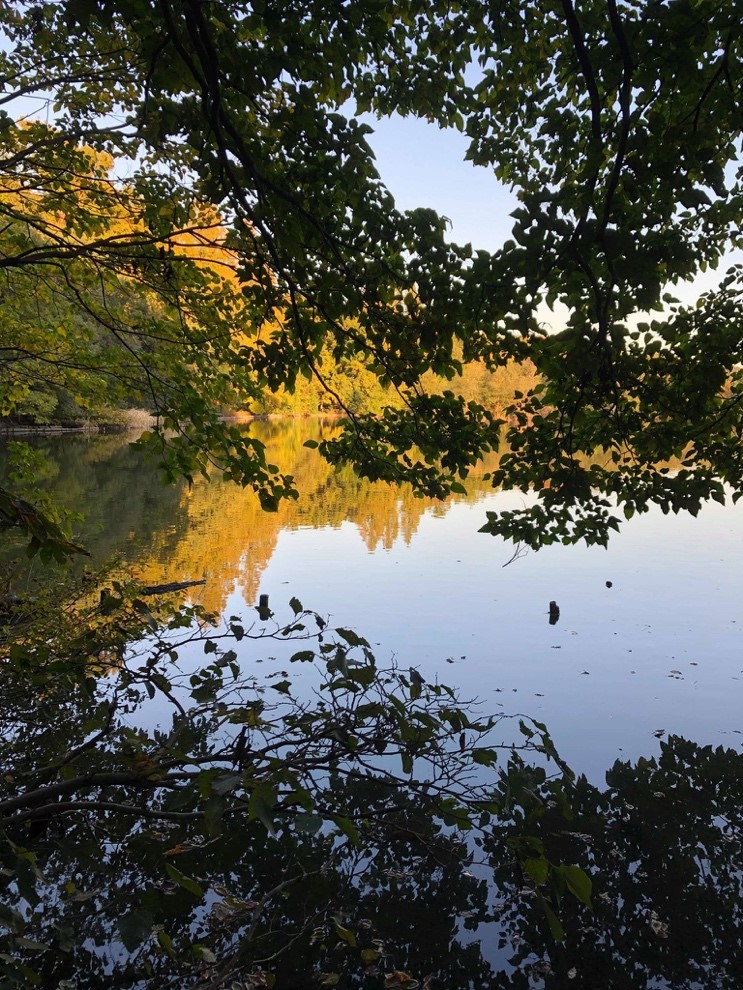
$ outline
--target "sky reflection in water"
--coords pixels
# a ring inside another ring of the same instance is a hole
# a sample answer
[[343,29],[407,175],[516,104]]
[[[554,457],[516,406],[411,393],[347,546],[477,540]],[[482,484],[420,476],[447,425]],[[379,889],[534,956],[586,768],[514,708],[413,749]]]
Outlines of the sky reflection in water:
[[[512,495],[495,494],[474,505],[452,504],[444,517],[427,511],[409,544],[398,538],[390,549],[369,551],[353,526],[283,532],[260,585],[277,604],[289,593],[359,629],[379,646],[377,652],[394,651],[402,664],[419,666],[425,677],[437,676],[482,699],[485,707],[528,713],[546,722],[567,762],[597,781],[617,757],[628,759],[657,752],[654,732],[676,733],[701,742],[741,747],[739,714],[743,689],[743,627],[741,565],[743,558],[743,514],[735,507],[708,506],[698,519],[654,514],[630,521],[608,548],[550,547],[505,566],[512,549],[477,531],[487,509],[502,508],[518,500]],[[560,606],[560,621],[551,627],[548,614],[551,599]],[[239,592],[231,600],[230,607],[240,607]]]
[[[655,733],[676,733],[696,741],[740,748],[743,739],[739,718],[743,689],[743,509],[709,504],[697,518],[652,513],[627,522],[608,548],[549,547],[507,563],[514,548],[478,531],[488,509],[504,509],[524,501],[517,493],[490,493],[481,481],[472,482],[470,497],[441,505],[414,499],[409,492],[365,484],[346,471],[335,473],[301,443],[306,436],[334,429],[333,423],[273,422],[253,425],[283,470],[295,473],[303,497],[274,514],[262,513],[253,494],[219,482],[163,489],[153,466],[145,468],[123,438],[38,440],[49,461],[49,488],[71,507],[87,514],[82,536],[100,566],[116,555],[148,584],[206,577],[206,586],[193,592],[207,607],[230,614],[243,613],[265,592],[279,615],[292,597],[372,640],[381,663],[394,654],[402,666],[417,666],[423,675],[460,687],[464,696],[480,698],[486,711],[522,712],[546,722],[564,759],[598,783],[616,758],[631,759],[659,752]],[[549,602],[559,605],[560,622],[549,624]]]
[[[735,507],[708,506],[698,519],[652,514],[629,522],[607,550],[551,547],[508,564],[514,549],[477,531],[488,510],[518,505],[521,495],[488,494],[479,482],[469,499],[436,506],[384,488],[370,489],[348,473],[333,474],[300,445],[308,424],[261,426],[281,447],[281,467],[294,472],[307,497],[273,515],[263,514],[250,494],[220,483],[163,489],[121,440],[45,442],[51,490],[89,516],[83,534],[100,566],[118,554],[123,560],[100,584],[132,570],[149,584],[206,577],[192,597],[229,614],[249,614],[260,593],[267,593],[277,614],[286,613],[291,596],[370,639],[381,665],[394,654],[401,665],[459,687],[464,697],[479,697],[485,711],[523,712],[546,723],[564,760],[599,786],[617,759],[639,764],[611,769],[604,793],[580,781],[575,796],[577,838],[565,830],[565,821],[543,820],[544,839],[555,862],[581,862],[590,847],[596,895],[594,916],[571,920],[567,945],[556,948],[545,933],[543,917],[499,845],[493,852],[495,922],[481,925],[483,906],[473,913],[458,868],[447,888],[437,867],[426,899],[426,876],[417,860],[393,882],[384,874],[392,906],[376,892],[355,911],[377,910],[398,942],[411,925],[410,956],[399,963],[427,972],[431,926],[439,923],[443,959],[451,968],[459,958],[446,944],[456,931],[466,947],[468,973],[482,987],[492,964],[499,973],[488,987],[543,986],[583,989],[674,986],[724,990],[740,987],[738,920],[740,775],[731,757],[700,750],[706,743],[741,749],[740,703],[743,668],[740,562],[743,554],[743,513]],[[659,732],[676,735],[658,768],[646,759],[660,754]],[[221,864],[205,860],[199,869],[220,875]],[[560,621],[549,624],[549,602],[560,608]],[[406,847],[389,851],[405,863]],[[25,585],[41,572],[32,566]],[[270,674],[269,660],[255,672]],[[204,660],[202,651],[183,662]]]

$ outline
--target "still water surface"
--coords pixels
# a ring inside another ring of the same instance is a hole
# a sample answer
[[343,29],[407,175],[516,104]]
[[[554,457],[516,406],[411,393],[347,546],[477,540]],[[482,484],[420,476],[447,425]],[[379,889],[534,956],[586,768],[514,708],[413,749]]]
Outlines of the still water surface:
[[[588,863],[594,885],[593,911],[588,918],[562,903],[568,939],[557,946],[548,934],[542,909],[504,852],[499,828],[486,833],[482,852],[489,869],[464,882],[458,859],[448,871],[436,860],[428,869],[407,843],[379,846],[367,880],[336,891],[350,918],[369,917],[395,951],[395,964],[412,972],[444,974],[437,984],[459,990],[596,990],[738,990],[743,984],[741,937],[741,781],[738,757],[701,748],[711,743],[741,753],[743,509],[711,505],[696,519],[652,514],[629,522],[607,550],[553,547],[512,561],[513,547],[477,532],[488,510],[514,506],[522,496],[492,492],[481,480],[445,505],[415,499],[409,491],[365,484],[346,471],[335,473],[301,443],[335,428],[332,423],[254,423],[279,468],[295,475],[303,497],[274,514],[263,513],[252,495],[219,481],[164,488],[122,437],[38,439],[39,479],[60,502],[82,514],[78,537],[92,550],[95,573],[87,585],[93,601],[113,579],[133,574],[148,585],[205,578],[192,598],[225,615],[248,613],[262,592],[280,616],[292,596],[373,641],[380,664],[390,658],[461,689],[464,698],[478,697],[485,711],[521,712],[545,722],[565,760],[599,786],[578,781],[570,800],[576,816],[569,830],[557,812],[542,822],[555,862]],[[264,859],[240,859],[247,832],[238,821],[198,867],[205,884],[231,882],[260,889]],[[20,591],[67,578],[34,562],[20,565],[5,546],[0,557]],[[97,944],[107,953],[117,944],[118,880],[107,892]],[[288,953],[278,962],[277,986],[310,985],[292,981],[295,959]],[[133,846],[132,890],[143,888],[151,879]],[[284,903],[289,930],[304,910],[299,896]],[[186,905],[180,923],[189,939],[192,920]],[[551,600],[561,608],[557,625],[548,623]],[[658,756],[662,739],[669,743],[657,764],[638,759]]]
[[[459,687],[465,697],[478,697],[486,711],[521,712],[546,722],[563,757],[597,784],[615,760],[657,755],[661,739],[672,733],[700,743],[741,749],[743,681],[743,507],[709,505],[697,519],[651,513],[627,523],[608,548],[554,547],[527,553],[509,564],[514,547],[477,531],[488,510],[504,509],[524,500],[519,494],[491,492],[483,482],[473,481],[468,497],[455,497],[445,505],[415,499],[410,492],[362,482],[346,470],[335,474],[302,440],[334,429],[333,424],[306,422],[254,423],[254,432],[268,444],[272,460],[296,477],[302,498],[273,514],[262,513],[253,494],[219,482],[163,488],[153,467],[145,468],[123,438],[50,437],[35,442],[44,456],[43,483],[70,508],[82,513],[81,535],[98,565],[133,574],[148,583],[206,578],[192,598],[226,615],[244,613],[266,592],[278,614],[291,597],[370,638],[381,661],[394,654],[401,665]],[[42,571],[34,564],[17,577],[31,590]],[[549,625],[549,601],[559,604],[560,622]]]

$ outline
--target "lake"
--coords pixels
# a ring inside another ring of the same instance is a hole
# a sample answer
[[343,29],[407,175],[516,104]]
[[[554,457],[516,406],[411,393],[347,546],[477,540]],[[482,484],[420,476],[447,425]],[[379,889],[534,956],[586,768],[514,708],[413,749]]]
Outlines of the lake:
[[[709,505],[697,519],[651,513],[634,519],[604,548],[554,547],[526,553],[478,531],[487,512],[520,504],[525,496],[493,491],[479,478],[445,504],[414,498],[410,490],[363,483],[348,470],[334,471],[302,443],[338,429],[334,421],[258,421],[251,426],[282,471],[295,475],[302,497],[268,515],[253,495],[217,479],[165,487],[122,436],[35,438],[38,481],[62,506],[81,515],[75,529],[93,557],[73,567],[92,603],[115,580],[132,576],[148,585],[203,580],[180,596],[221,615],[248,615],[264,593],[278,616],[291,615],[290,598],[371,640],[380,665],[394,657],[400,668],[456,687],[486,713],[520,713],[545,723],[563,759],[581,775],[569,797],[574,818],[564,819],[547,781],[535,784],[535,829],[556,863],[587,864],[595,888],[589,920],[567,899],[560,908],[568,936],[564,943],[552,940],[536,891],[503,845],[512,821],[481,829],[482,841],[465,872],[461,855],[427,857],[410,844],[383,842],[358,853],[350,842],[326,848],[322,832],[288,851],[242,816],[225,820],[215,837],[205,839],[201,822],[181,835],[126,825],[101,859],[98,839],[84,817],[49,835],[43,877],[68,892],[78,881],[93,892],[49,897],[35,913],[36,939],[54,941],[59,923],[85,925],[92,951],[75,964],[90,977],[80,988],[94,990],[143,942],[152,945],[155,920],[187,946],[198,931],[209,937],[227,884],[249,905],[293,866],[297,848],[306,859],[302,877],[322,876],[324,938],[339,941],[328,919],[327,897],[373,957],[384,942],[386,973],[438,974],[436,986],[485,989],[737,990],[741,983],[741,698],[743,686],[743,507]],[[7,539],[0,560],[21,595],[54,584],[64,592],[68,572],[19,557]],[[36,759],[35,745],[49,745],[56,759],[60,732],[46,734],[36,708],[46,697],[28,697],[22,681],[18,702],[37,741],[14,753],[8,732],[6,790],[12,795],[18,760]],[[336,967],[337,953],[317,964],[314,933],[306,946],[276,958],[276,987],[304,987],[317,966]],[[306,928],[304,899],[318,896],[310,881],[301,894],[277,899],[274,932]],[[64,731],[86,751],[86,721],[62,697]],[[160,724],[156,698],[143,713],[123,709],[124,733]],[[164,856],[196,875],[186,888],[163,884]],[[380,797],[349,788],[341,799],[365,817]],[[54,982],[68,962],[42,955]],[[156,945],[147,965],[171,967]],[[339,987],[382,987],[362,976]],[[407,795],[402,821],[415,820],[416,806]],[[193,665],[205,663],[202,644],[197,644]],[[15,724],[14,701],[7,696],[9,725]],[[182,653],[181,668],[188,677],[190,658]]]
[[[262,512],[253,494],[219,481],[164,487],[153,465],[144,466],[125,438],[68,436],[33,441],[43,458],[43,485],[68,508],[83,514],[78,533],[93,554],[92,567],[108,568],[115,575],[130,573],[148,584],[206,579],[190,596],[217,613],[244,614],[264,592],[279,613],[291,597],[371,639],[381,660],[394,654],[400,664],[460,688],[465,697],[478,698],[486,711],[522,712],[545,722],[566,762],[598,784],[615,760],[657,755],[660,740],[673,733],[701,743],[741,749],[743,679],[743,507],[708,505],[697,518],[652,513],[632,519],[612,538],[609,549],[559,546],[514,557],[514,546],[479,532],[487,509],[498,510],[524,502],[520,494],[493,492],[479,479],[468,485],[469,493],[442,504],[412,497],[411,491],[364,483],[347,470],[335,472],[302,442],[337,428],[331,421],[257,421],[252,427],[283,471],[294,474],[302,497],[272,514]],[[22,565],[15,582],[28,589],[45,578],[41,564]],[[549,623],[549,602],[559,605],[559,622]]]

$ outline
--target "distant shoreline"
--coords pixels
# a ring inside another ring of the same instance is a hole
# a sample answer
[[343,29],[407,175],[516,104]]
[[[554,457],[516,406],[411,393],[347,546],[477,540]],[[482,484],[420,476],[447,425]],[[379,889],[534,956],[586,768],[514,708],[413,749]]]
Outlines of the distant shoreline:
[[117,434],[137,431],[138,427],[114,424],[95,424],[79,426],[39,425],[24,425],[0,423],[0,436],[4,437],[23,436],[41,436],[79,434],[97,435],[102,434]]
[[[0,421],[0,438],[30,436],[95,435],[114,435],[140,432],[156,425],[157,419],[143,411],[132,410],[137,416],[127,415],[118,422],[89,423],[78,425],[42,424],[19,424]],[[344,414],[337,412],[297,413],[241,413],[220,416],[222,421],[228,423],[247,424],[257,421],[312,419],[337,420],[345,418]]]

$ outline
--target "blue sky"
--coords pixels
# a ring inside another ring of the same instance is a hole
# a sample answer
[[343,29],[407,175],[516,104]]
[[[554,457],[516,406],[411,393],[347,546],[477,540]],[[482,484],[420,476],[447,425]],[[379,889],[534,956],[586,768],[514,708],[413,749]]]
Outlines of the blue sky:
[[[450,220],[449,239],[461,244],[469,242],[476,249],[497,250],[510,236],[513,221],[510,214],[518,206],[514,193],[497,180],[491,169],[475,166],[464,159],[468,144],[467,137],[454,129],[443,129],[424,120],[396,115],[379,120],[367,113],[360,118],[374,130],[367,139],[375,154],[378,171],[396,201],[398,208],[404,210],[427,206]],[[691,303],[703,292],[715,287],[730,264],[743,262],[743,251],[736,250],[729,253],[718,270],[699,274],[695,280],[671,289],[683,302]],[[22,98],[12,107],[16,114],[45,119],[49,113],[49,101],[41,96],[35,99]],[[546,324],[558,330],[561,320],[544,311],[541,315]]]
[[500,247],[509,237],[513,221],[509,215],[517,206],[515,195],[496,179],[492,171],[464,161],[469,139],[454,129],[443,130],[423,120],[396,116],[378,121],[370,115],[364,115],[363,120],[375,129],[367,139],[376,156],[377,167],[383,180],[395,198],[398,208],[405,210],[421,207],[431,207],[451,220],[450,239],[459,243],[472,243],[473,247],[492,251]]
[[[364,114],[362,119],[375,129],[367,139],[375,153],[378,170],[400,209],[406,210],[418,207],[431,207],[451,221],[450,240],[460,243],[470,242],[477,249],[496,250],[509,238],[513,221],[509,215],[517,206],[516,196],[496,178],[491,170],[475,166],[463,159],[469,139],[454,129],[443,130],[423,120],[395,116],[380,120]],[[670,289],[683,302],[692,303],[702,292],[715,288],[729,265],[743,262],[743,252],[735,250],[729,252],[718,269],[701,273],[692,281]],[[547,314],[542,313],[546,323],[557,325]]]

